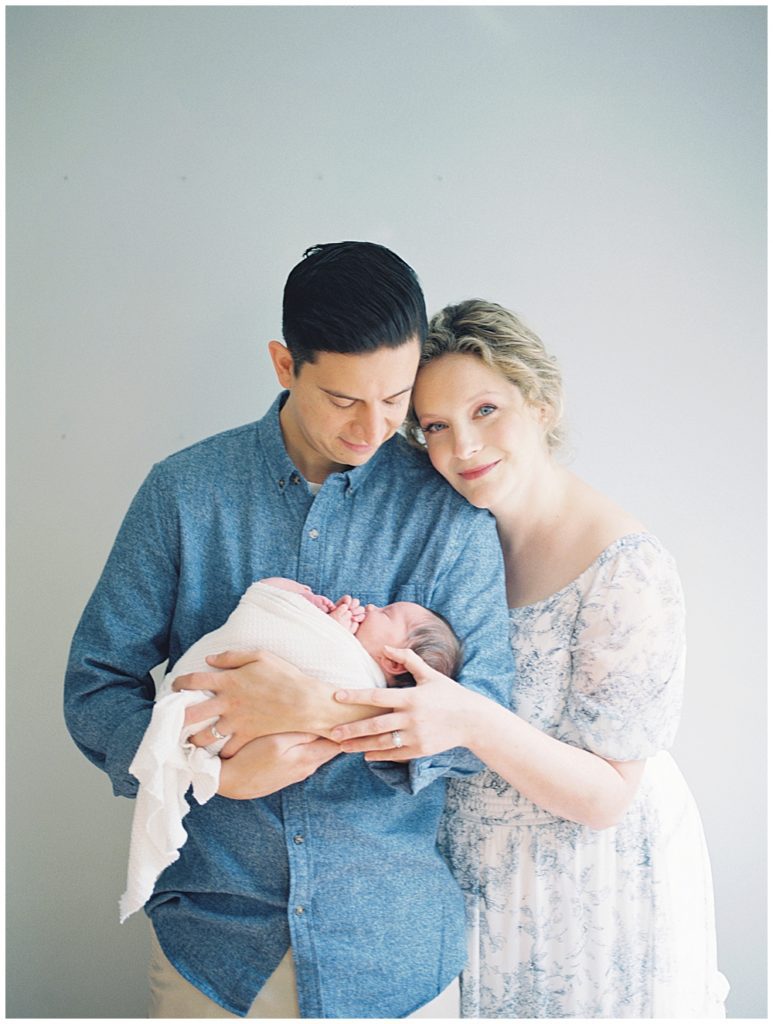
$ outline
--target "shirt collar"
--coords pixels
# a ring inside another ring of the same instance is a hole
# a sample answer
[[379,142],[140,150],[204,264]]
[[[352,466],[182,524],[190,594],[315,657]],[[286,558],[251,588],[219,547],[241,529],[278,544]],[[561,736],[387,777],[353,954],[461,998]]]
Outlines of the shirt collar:
[[[258,431],[263,451],[273,479],[279,489],[283,491],[288,484],[304,478],[290,458],[286,448],[282,433],[279,416],[282,408],[290,392],[286,390],[279,394],[258,424]],[[334,475],[345,478],[348,490],[353,492],[364,483],[382,456],[385,448],[391,441],[384,445],[364,464]]]

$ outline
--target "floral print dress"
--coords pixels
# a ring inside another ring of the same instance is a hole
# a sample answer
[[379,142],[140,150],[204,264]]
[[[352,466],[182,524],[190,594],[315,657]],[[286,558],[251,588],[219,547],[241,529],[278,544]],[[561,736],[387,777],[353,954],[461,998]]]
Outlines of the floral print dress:
[[511,610],[511,636],[517,668],[511,709],[554,738],[616,761],[648,759],[633,805],[617,826],[600,831],[556,817],[532,803],[491,770],[465,780],[451,780],[439,841],[466,896],[470,958],[462,977],[462,1016],[487,1018],[614,1017],[722,1017],[728,984],[717,968],[712,880],[702,826],[692,795],[667,749],[673,741],[680,713],[684,672],[684,614],[681,588],[674,561],[652,534],[625,535],[605,550],[575,581],[539,603]]

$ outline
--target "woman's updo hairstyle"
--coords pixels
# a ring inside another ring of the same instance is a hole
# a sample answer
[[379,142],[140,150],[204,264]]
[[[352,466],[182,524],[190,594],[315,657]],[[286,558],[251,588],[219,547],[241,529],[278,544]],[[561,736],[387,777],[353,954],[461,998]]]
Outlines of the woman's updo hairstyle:
[[[495,303],[479,299],[470,299],[455,305],[449,305],[431,318],[426,342],[422,349],[420,368],[447,354],[469,354],[478,357],[491,369],[499,373],[518,388],[527,402],[547,405],[552,413],[546,435],[547,446],[555,451],[565,444],[565,432],[563,424],[563,389],[560,371],[555,358],[548,354],[541,339],[512,312]],[[412,405],[406,423],[406,431],[410,440],[423,446],[423,436]]]

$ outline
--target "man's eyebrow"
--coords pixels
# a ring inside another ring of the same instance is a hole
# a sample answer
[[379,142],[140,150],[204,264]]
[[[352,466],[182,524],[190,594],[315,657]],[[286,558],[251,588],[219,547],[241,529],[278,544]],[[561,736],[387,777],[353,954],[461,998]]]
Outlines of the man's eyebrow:
[[[343,393],[330,389],[325,388],[320,386],[320,390],[332,397],[339,398],[350,401],[359,401],[360,399],[354,396],[347,395]],[[382,401],[390,400],[398,397],[412,390],[413,385],[412,384],[391,395],[385,397]]]

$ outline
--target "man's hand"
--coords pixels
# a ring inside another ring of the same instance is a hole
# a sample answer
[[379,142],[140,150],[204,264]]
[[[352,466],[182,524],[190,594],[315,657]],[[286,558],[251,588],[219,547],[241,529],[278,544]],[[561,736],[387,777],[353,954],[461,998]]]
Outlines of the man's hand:
[[[215,696],[188,708],[184,724],[191,725],[216,717],[219,734],[231,736],[220,753],[221,758],[230,758],[252,740],[272,734],[314,730],[316,725],[309,698],[321,684],[311,679],[284,659],[266,651],[223,652],[207,658],[207,662],[219,671],[194,673],[178,677],[173,684],[173,691],[202,689],[212,691]],[[189,740],[200,748],[213,743],[214,735],[208,728],[192,735]],[[329,687],[331,705],[334,687]]]
[[311,734],[298,732],[266,736],[247,742],[234,756],[222,762],[218,794],[227,798],[241,800],[261,797],[308,778],[323,764],[335,757],[341,752],[338,745],[329,740],[318,738]]

